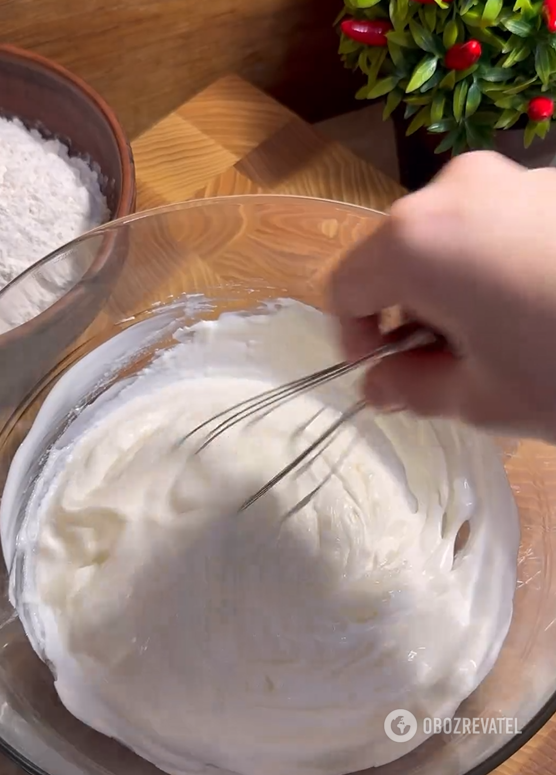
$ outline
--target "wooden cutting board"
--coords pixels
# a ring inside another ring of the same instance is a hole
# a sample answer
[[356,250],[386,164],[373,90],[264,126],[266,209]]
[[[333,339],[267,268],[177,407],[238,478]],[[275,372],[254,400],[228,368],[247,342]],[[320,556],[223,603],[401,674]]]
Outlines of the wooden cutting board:
[[238,77],[229,76],[216,82],[139,137],[132,145],[135,157],[138,188],[138,209],[146,209],[187,199],[220,195],[259,193],[286,193],[336,199],[383,210],[404,192],[402,187],[339,145],[325,138],[309,125],[268,96]]
[[[326,139],[313,128],[272,99],[236,76],[229,76],[215,83],[142,135],[133,143],[137,172],[139,210],[192,198],[251,193],[288,193],[341,200],[385,211],[403,192],[402,187],[338,144]],[[556,720],[554,718],[525,746],[496,770],[497,775],[545,775],[556,772]]]

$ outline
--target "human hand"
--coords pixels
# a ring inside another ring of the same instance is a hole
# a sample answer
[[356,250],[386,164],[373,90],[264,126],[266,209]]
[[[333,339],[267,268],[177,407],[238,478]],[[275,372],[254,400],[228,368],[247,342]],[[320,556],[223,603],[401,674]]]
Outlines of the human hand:
[[383,410],[409,408],[419,414],[456,417],[480,426],[556,439],[556,169],[527,170],[492,152],[475,152],[454,159],[429,186],[396,202],[383,225],[342,260],[330,277],[331,308],[339,318],[344,346],[350,359],[365,354],[382,342],[377,315],[390,306],[398,305],[414,319],[442,333],[452,346],[452,352],[414,352],[388,358],[366,375],[364,391],[370,403]]

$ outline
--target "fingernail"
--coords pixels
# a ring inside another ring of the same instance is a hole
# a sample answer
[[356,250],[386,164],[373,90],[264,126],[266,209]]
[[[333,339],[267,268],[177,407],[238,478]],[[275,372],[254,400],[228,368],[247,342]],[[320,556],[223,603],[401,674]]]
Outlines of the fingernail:
[[400,402],[399,403],[395,403],[383,406],[378,407],[381,413],[388,413],[386,414],[401,412],[406,410],[406,405]]

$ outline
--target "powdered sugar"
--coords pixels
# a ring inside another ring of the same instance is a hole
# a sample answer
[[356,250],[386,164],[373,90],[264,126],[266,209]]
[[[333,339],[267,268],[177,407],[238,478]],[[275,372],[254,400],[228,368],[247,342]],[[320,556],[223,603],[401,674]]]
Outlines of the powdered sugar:
[[0,119],[0,290],[30,266],[54,250],[108,219],[109,215],[106,200],[101,193],[98,176],[84,160],[68,156],[68,148],[57,139],[46,139],[35,130],[27,130],[19,120]]

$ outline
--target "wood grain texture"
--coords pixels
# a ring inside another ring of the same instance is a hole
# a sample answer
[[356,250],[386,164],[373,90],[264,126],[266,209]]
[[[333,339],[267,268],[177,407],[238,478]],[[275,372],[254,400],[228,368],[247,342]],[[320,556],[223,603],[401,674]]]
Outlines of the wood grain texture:
[[287,193],[335,199],[384,210],[404,191],[399,185],[355,156],[340,145],[327,139],[294,114],[241,78],[232,75],[219,80],[147,131],[133,143],[137,173],[138,207],[142,209],[196,197],[262,192],[283,194]]
[[343,69],[337,55],[338,42],[333,23],[340,6],[337,0],[248,0],[214,0],[210,3],[179,0],[42,0],[0,0],[0,42],[11,43],[35,50],[58,61],[84,78],[108,100],[133,138],[219,77],[229,72],[238,72],[302,113],[308,120],[319,120],[354,106],[353,95],[359,84],[358,79]]

